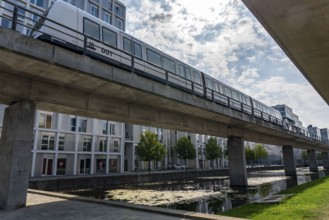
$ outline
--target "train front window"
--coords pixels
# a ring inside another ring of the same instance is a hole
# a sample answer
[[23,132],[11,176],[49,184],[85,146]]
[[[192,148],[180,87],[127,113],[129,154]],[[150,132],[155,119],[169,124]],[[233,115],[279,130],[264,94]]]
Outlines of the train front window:
[[161,67],[161,58],[160,54],[159,54],[152,50],[148,49],[146,50],[147,54],[147,61],[160,67]]
[[117,46],[117,34],[114,32],[108,29],[103,27],[103,42],[111,46],[116,48]]
[[137,58],[142,58],[142,52],[141,45],[135,42],[134,43],[134,56],[139,57]]
[[175,62],[170,59],[166,57],[163,57],[163,65],[164,69],[173,73],[175,73]]
[[133,42],[129,39],[125,37],[123,37],[123,50],[128,53],[131,54],[132,54],[132,48],[131,44]]
[[88,19],[84,18],[83,23],[83,33],[88,36],[95,39],[100,40],[100,26],[96,23]]

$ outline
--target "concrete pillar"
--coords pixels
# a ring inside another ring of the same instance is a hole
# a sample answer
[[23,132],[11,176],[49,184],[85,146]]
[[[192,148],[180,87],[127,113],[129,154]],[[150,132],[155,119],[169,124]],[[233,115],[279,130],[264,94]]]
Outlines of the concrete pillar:
[[285,175],[288,176],[295,176],[297,175],[293,150],[292,146],[283,146],[282,150],[283,154],[284,167],[285,171]]
[[324,169],[329,170],[329,159],[328,152],[322,152],[322,157],[323,165]]
[[1,169],[0,182],[0,209],[14,209],[26,206],[26,200],[29,176],[31,165],[31,158],[32,138],[34,125],[35,111],[35,104],[28,101],[20,101],[6,108],[4,118],[3,126],[0,143],[0,165]]
[[242,138],[238,137],[229,137],[227,142],[228,156],[228,160],[230,179],[230,185],[233,186],[247,186],[247,177],[246,160],[245,155],[244,142]]
[[307,150],[308,156],[309,166],[309,170],[312,172],[318,172],[318,168],[316,158],[315,150]]

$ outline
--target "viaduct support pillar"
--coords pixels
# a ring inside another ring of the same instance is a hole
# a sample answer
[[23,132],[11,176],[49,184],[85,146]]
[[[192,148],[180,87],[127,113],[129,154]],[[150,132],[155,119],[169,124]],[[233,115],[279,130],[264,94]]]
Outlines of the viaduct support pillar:
[[21,101],[6,108],[4,116],[3,125],[0,143],[0,165],[1,169],[0,182],[0,209],[14,209],[26,206],[26,201],[29,175],[31,166],[31,151],[33,130],[34,126],[35,110],[35,104],[28,101]]
[[324,169],[329,170],[329,159],[328,152],[322,152],[322,157],[323,165]]
[[244,145],[244,141],[242,138],[238,137],[229,137],[227,142],[228,156],[228,160],[230,179],[230,185],[233,186],[247,186],[247,175],[246,162]]
[[297,174],[296,169],[294,156],[293,151],[293,147],[291,146],[283,146],[282,150],[283,152],[283,157],[285,173],[286,176],[296,176]]
[[318,168],[316,158],[315,150],[307,150],[309,163],[309,170],[312,172],[318,172]]

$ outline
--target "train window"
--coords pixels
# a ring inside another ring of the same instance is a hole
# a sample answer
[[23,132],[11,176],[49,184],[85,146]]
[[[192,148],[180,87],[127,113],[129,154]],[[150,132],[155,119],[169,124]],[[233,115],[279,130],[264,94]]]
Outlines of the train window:
[[132,41],[131,40],[125,37],[123,37],[123,51],[128,52],[126,53],[132,54],[132,43],[131,45]]
[[231,90],[229,88],[225,87],[224,88],[224,95],[226,95],[228,97],[232,97],[231,92]]
[[96,23],[86,18],[84,18],[83,23],[83,33],[88,36],[95,39],[100,40],[100,26]]
[[232,98],[236,100],[238,100],[238,96],[237,92],[232,90]]
[[219,92],[218,83],[214,81],[213,84],[214,90],[217,92]]
[[223,94],[224,94],[222,85],[220,84],[218,84],[219,90],[220,93]]
[[179,64],[179,75],[183,77],[185,77],[184,69],[183,65]]
[[142,58],[142,52],[141,45],[135,42],[134,43],[134,55],[139,58]]
[[175,62],[170,59],[166,57],[163,57],[163,65],[164,69],[173,73],[177,72],[175,70]]
[[194,78],[194,82],[201,84],[201,79],[200,74],[194,71],[193,72]]
[[160,54],[159,54],[152,50],[148,49],[146,50],[147,54],[147,61],[149,61],[151,63],[161,67],[161,58]]
[[185,77],[189,80],[191,80],[191,73],[189,68],[185,67],[185,74],[186,76]]
[[108,44],[113,47],[117,47],[117,34],[114,32],[104,27],[103,28],[103,42],[107,44]]
[[212,80],[208,78],[206,78],[206,83],[208,88],[213,89]]

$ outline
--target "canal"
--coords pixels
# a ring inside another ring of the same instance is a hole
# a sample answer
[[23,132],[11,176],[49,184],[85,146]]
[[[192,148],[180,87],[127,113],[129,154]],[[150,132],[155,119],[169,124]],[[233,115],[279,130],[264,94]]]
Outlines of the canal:
[[285,177],[283,170],[261,171],[252,172],[248,174],[248,187],[230,187],[230,183],[228,177],[223,176],[217,177],[209,177],[197,178],[186,181],[159,182],[131,185],[125,185],[115,188],[82,190],[65,192],[78,195],[108,200],[112,200],[144,205],[164,207],[167,208],[206,213],[213,214],[217,214],[276,193],[294,186],[302,184],[328,175],[324,171],[320,169],[319,173],[310,173],[308,168],[297,168],[297,178]]

